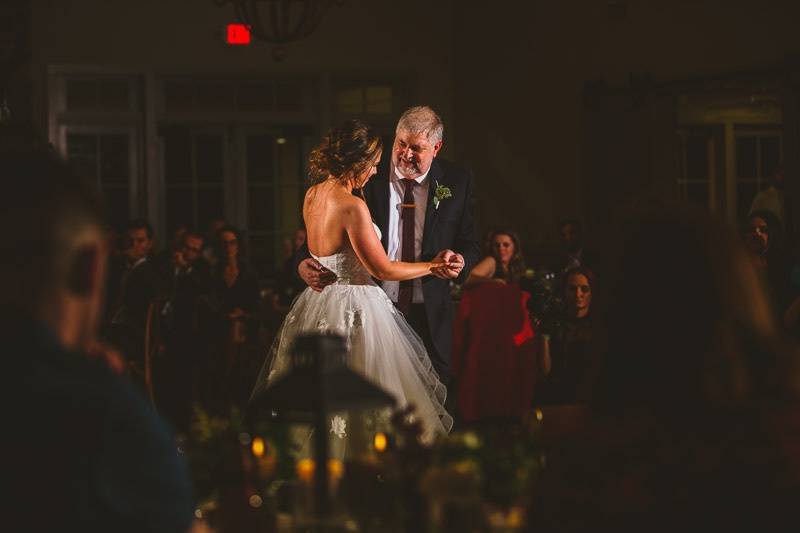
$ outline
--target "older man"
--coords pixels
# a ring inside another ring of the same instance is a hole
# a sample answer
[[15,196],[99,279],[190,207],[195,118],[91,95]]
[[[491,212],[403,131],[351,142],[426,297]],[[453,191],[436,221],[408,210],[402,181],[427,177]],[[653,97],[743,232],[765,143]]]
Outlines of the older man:
[[33,146],[8,154],[0,142],[0,177],[6,189],[0,197],[0,218],[4,227],[15,228],[0,245],[0,337],[4,340],[5,382],[2,388],[2,415],[6,430],[2,458],[3,479],[12,490],[6,494],[4,528],[11,531],[188,531],[194,517],[188,474],[169,433],[152,408],[126,380],[88,352],[97,353],[96,332],[101,309],[108,240],[99,203],[59,160]]
[[[420,336],[442,381],[447,385],[451,381],[450,362],[453,311],[450,295],[450,278],[462,279],[479,259],[480,251],[474,236],[472,205],[473,180],[471,174],[461,167],[437,157],[443,143],[443,124],[440,118],[429,106],[418,106],[405,111],[398,122],[392,149],[384,149],[384,157],[375,175],[363,190],[368,206],[382,234],[382,243],[390,259],[401,261],[427,261],[440,254],[461,266],[448,274],[401,282],[385,281],[382,285],[387,294],[404,313],[410,324]],[[298,274],[313,290],[320,290],[333,281],[331,274],[308,255],[298,264]]]

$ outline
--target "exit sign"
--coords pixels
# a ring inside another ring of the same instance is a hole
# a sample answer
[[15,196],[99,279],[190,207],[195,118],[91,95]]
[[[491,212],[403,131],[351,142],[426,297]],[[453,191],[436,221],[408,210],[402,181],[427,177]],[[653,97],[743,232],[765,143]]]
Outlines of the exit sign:
[[226,41],[228,45],[249,45],[251,41],[251,37],[250,26],[243,24],[227,24]]

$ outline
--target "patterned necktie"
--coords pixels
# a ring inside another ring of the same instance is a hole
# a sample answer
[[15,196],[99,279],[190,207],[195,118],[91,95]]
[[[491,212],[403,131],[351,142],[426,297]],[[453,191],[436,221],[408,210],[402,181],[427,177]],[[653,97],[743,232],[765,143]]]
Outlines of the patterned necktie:
[[[404,179],[400,181],[404,187],[404,197],[401,206],[402,236],[401,261],[406,262],[413,262],[416,260],[415,253],[415,208],[414,187],[419,184],[414,180],[410,179]],[[398,301],[398,308],[406,315],[410,312],[413,296],[413,280],[405,280],[400,282]]]

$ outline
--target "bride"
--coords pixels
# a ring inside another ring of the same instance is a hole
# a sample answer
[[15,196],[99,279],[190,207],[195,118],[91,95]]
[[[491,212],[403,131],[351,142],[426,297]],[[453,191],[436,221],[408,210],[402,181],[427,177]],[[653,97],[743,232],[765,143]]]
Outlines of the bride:
[[266,362],[256,383],[256,393],[279,375],[288,370],[293,339],[299,334],[315,332],[334,332],[344,335],[350,348],[348,361],[349,365],[393,395],[400,407],[412,403],[423,426],[422,440],[428,442],[452,429],[453,420],[443,407],[447,391],[433,367],[422,341],[374,279],[402,281],[442,272],[451,267],[439,256],[431,262],[402,262],[389,260],[382,246],[378,227],[373,223],[365,200],[352,194],[353,189],[361,189],[375,172],[383,150],[380,138],[368,125],[356,120],[351,120],[331,130],[309,157],[309,168],[312,185],[305,196],[303,210],[309,251],[316,260],[336,275],[336,281],[318,292],[308,287],[295,301],[278,333]]

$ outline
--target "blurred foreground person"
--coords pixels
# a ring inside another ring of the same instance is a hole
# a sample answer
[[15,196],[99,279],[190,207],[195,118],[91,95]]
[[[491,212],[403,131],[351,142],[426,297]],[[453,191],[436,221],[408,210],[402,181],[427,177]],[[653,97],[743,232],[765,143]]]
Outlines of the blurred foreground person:
[[530,521],[530,531],[674,531],[688,528],[712,531],[773,531],[793,520],[800,497],[800,417],[797,413],[798,377],[797,352],[778,333],[763,289],[734,232],[698,212],[660,210],[627,222],[621,241],[625,245],[616,270],[620,278],[613,293],[607,354],[594,389],[588,421],[579,432],[550,443],[547,466],[539,483]]
[[118,360],[94,340],[100,315],[108,241],[102,210],[94,197],[55,156],[32,145],[9,154],[0,147],[0,177],[6,188],[0,200],[0,216],[4,227],[16,228],[2,242],[0,328],[5,348],[5,382],[2,388],[2,413],[5,429],[2,459],[4,481],[10,490],[5,498],[4,528],[9,531],[185,532],[192,526],[193,510],[187,471],[165,426],[128,380],[113,370]]

